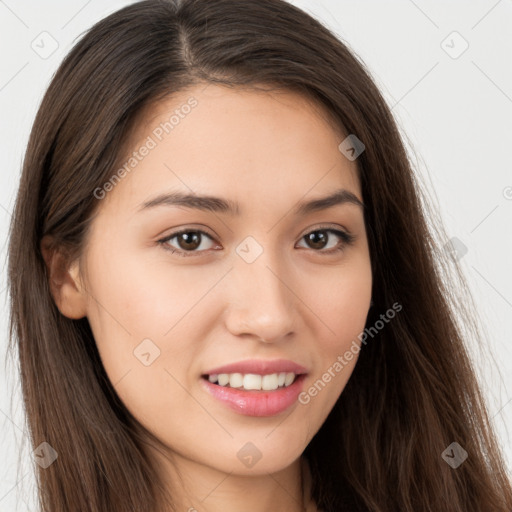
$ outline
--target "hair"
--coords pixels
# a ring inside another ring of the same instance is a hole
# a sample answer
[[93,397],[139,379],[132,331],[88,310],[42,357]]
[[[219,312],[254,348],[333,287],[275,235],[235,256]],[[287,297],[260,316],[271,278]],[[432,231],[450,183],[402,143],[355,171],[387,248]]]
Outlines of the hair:
[[[38,503],[42,511],[149,512],[171,499],[144,447],[151,436],[126,409],[104,371],[87,318],[73,320],[61,314],[52,297],[40,242],[46,235],[52,239],[51,251],[62,251],[70,261],[82,254],[91,222],[100,202],[93,192],[111,179],[130,134],[147,107],[197,84],[219,84],[229,87],[268,88],[299,92],[327,110],[345,135],[355,134],[366,146],[355,162],[362,190],[373,277],[372,302],[365,326],[372,327],[393,302],[404,308],[364,346],[351,377],[329,415],[304,452],[312,473],[312,497],[323,511],[422,512],[443,510],[447,512],[511,512],[512,487],[466,345],[470,337],[482,341],[475,315],[463,302],[472,303],[459,263],[449,259],[440,244],[446,240],[441,222],[430,210],[392,114],[361,59],[327,28],[304,11],[282,0],[146,0],[127,6],[100,21],[84,34],[59,66],[42,101],[29,138],[9,234],[8,273],[10,298],[9,351],[18,350],[24,408],[33,448],[46,441],[58,452],[58,460],[46,469],[37,467]],[[441,453],[455,441],[469,454],[456,470],[444,461]]]

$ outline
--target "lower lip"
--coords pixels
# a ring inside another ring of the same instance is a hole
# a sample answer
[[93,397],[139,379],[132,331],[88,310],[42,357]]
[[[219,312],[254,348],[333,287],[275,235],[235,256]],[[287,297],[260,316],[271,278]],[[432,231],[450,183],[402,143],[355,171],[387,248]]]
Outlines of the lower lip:
[[214,384],[203,378],[200,378],[207,391],[214,397],[229,407],[237,413],[249,416],[263,417],[276,415],[286,410],[296,402],[302,390],[306,374],[300,374],[290,386],[279,388],[274,391],[265,391],[259,390],[249,391],[235,388],[225,387]]

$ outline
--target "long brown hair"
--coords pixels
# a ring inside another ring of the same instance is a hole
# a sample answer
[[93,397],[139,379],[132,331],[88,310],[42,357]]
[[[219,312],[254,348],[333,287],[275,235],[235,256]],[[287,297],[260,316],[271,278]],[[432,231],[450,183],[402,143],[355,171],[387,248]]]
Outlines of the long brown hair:
[[[447,240],[440,220],[436,218],[410,162],[392,114],[360,58],[323,25],[304,12],[282,0],[147,0],[125,7],[97,23],[79,41],[59,67],[45,95],[33,125],[12,220],[9,245],[10,351],[18,350],[25,410],[33,448],[45,441],[58,452],[58,460],[46,468],[36,468],[41,511],[142,512],[156,511],[165,490],[158,473],[145,455],[144,443],[148,436],[119,399],[102,366],[87,318],[73,320],[61,315],[52,298],[40,243],[46,235],[71,260],[80,255],[98,202],[94,191],[109,181],[118,165],[121,149],[144,109],[150,104],[195,84],[219,83],[234,87],[264,85],[301,92],[326,108],[345,135],[355,134],[366,147],[357,159],[373,273],[373,305],[367,319],[367,328],[374,326],[395,301],[404,309],[366,342],[349,382],[326,420],[304,452],[312,470],[314,500],[324,511],[419,512],[511,512],[512,487],[466,346],[469,337],[481,339],[465,279],[456,261],[443,249]],[[455,441],[469,456],[456,468],[447,463],[443,454]]]

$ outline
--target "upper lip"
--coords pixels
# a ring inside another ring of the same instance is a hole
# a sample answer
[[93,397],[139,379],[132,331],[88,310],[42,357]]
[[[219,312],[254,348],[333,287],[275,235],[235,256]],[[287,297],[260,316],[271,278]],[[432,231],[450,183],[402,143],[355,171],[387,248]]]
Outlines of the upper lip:
[[257,359],[236,362],[211,369],[204,375],[221,374],[226,374],[237,373],[263,375],[277,373],[289,373],[302,374],[307,373],[306,368],[290,360],[281,359],[267,360]]

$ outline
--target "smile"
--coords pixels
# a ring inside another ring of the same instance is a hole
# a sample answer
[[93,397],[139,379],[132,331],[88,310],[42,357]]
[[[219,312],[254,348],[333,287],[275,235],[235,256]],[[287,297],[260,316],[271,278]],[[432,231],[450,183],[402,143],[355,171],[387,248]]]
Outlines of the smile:
[[223,387],[238,388],[248,390],[257,390],[272,391],[282,387],[289,387],[294,381],[297,375],[292,372],[283,372],[264,375],[235,373],[227,374],[228,373],[214,374],[207,376],[209,382],[216,384]]
[[[298,401],[298,397],[302,390],[306,374],[283,373],[263,375],[234,373],[234,374],[203,375],[200,380],[204,390],[213,398],[239,414],[257,417],[267,417],[277,415],[285,411]],[[232,378],[235,386],[230,386]]]

